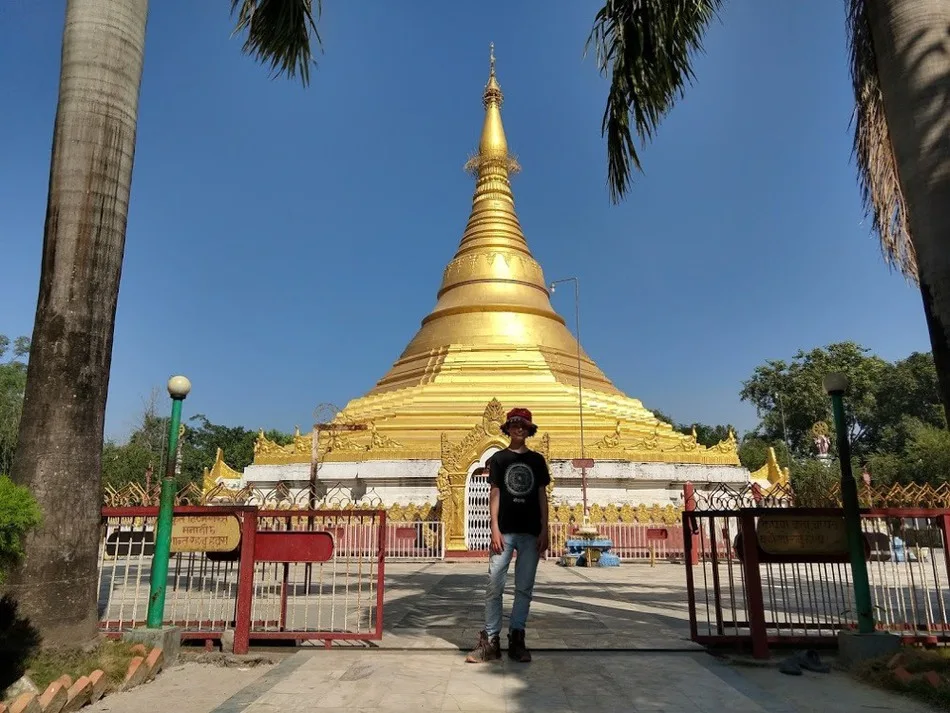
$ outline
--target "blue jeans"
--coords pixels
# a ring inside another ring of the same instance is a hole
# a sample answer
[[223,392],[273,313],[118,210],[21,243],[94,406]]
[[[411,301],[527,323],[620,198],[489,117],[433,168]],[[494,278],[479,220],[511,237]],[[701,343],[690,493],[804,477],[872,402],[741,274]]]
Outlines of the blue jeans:
[[489,637],[500,634],[503,610],[502,597],[512,556],[517,550],[517,557],[515,561],[515,594],[509,624],[509,630],[524,630],[529,612],[537,568],[540,556],[537,549],[538,537],[527,534],[503,534],[504,548],[500,554],[491,554],[489,562],[489,579],[486,593],[485,608],[485,630]]

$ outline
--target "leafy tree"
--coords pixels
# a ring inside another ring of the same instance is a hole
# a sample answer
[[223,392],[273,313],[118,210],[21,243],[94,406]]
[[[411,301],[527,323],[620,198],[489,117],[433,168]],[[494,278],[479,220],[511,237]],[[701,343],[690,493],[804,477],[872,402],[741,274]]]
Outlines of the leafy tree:
[[658,410],[653,412],[656,418],[672,425],[675,431],[688,435],[691,435],[695,428],[698,444],[708,447],[716,445],[726,439],[732,426],[719,424],[717,425],[710,425],[696,422],[691,424],[677,423],[674,419],[663,412]]
[[[125,443],[106,442],[103,452],[103,484],[117,488],[130,483],[146,484],[146,472],[151,471],[151,484],[157,484],[164,475],[166,458],[168,419],[157,416],[154,397],[147,404],[139,425],[130,435]],[[197,414],[189,419],[180,440],[181,466],[177,481],[180,488],[190,482],[201,483],[204,469],[213,466],[218,448],[222,448],[224,460],[233,468],[242,470],[253,462],[253,446],[258,433],[240,426],[234,427],[211,423],[204,414]],[[271,429],[264,436],[279,444],[291,443],[294,436]]]
[[[945,150],[945,138],[950,132],[950,103],[936,99],[950,96],[950,54],[945,50],[947,29],[950,25],[950,3],[931,0],[844,0],[854,99],[854,147],[864,202],[887,260],[920,286],[945,409],[950,407],[950,261],[946,260],[946,236],[950,234],[950,151]],[[703,36],[723,4],[723,0],[607,0],[597,13],[587,46],[595,51],[601,73],[611,80],[601,127],[606,139],[609,187],[612,199],[618,202],[629,192],[634,171],[642,168],[636,144],[648,142],[658,130],[661,122],[694,77],[691,60],[702,47]],[[804,438],[799,434],[796,444],[800,448]]]
[[877,390],[888,369],[888,363],[878,357],[869,355],[868,350],[852,342],[841,342],[827,347],[798,352],[790,362],[771,360],[756,368],[751,378],[744,382],[740,397],[754,405],[761,420],[759,433],[769,441],[783,441],[787,430],[789,444],[796,456],[805,457],[814,454],[812,427],[818,422],[832,423],[830,401],[822,385],[822,378],[830,372],[843,372],[849,377],[850,385],[848,396],[848,435],[853,451],[857,454],[871,452],[869,425],[876,423]]
[[836,460],[823,463],[813,458],[807,458],[796,462],[790,470],[791,484],[796,496],[796,503],[801,506],[821,507],[834,506],[835,502],[831,495],[834,491],[834,487],[840,480],[840,470]]
[[[221,447],[225,463],[238,470],[242,470],[253,462],[254,446],[258,433],[240,426],[235,427],[213,424],[202,414],[197,414],[190,419],[190,423],[195,425],[187,429],[182,448],[182,481],[200,482],[204,468],[210,468],[215,461],[217,449]],[[264,433],[267,438],[279,444],[284,445],[293,442],[293,436],[273,429]]]
[[691,433],[695,427],[698,443],[707,447],[715,446],[728,438],[730,430],[734,430],[730,424],[723,425],[723,424],[712,425],[700,423],[690,424],[688,431],[681,427],[681,431],[685,433]]
[[17,485],[5,475],[0,475],[0,584],[4,579],[5,573],[18,562],[24,553],[23,546],[23,539],[28,532],[39,525],[42,519],[40,510],[35,500],[26,488]]
[[868,424],[869,440],[879,452],[902,452],[910,434],[908,428],[913,424],[924,424],[938,428],[946,428],[945,412],[940,403],[939,390],[935,365],[931,354],[914,353],[906,358],[888,366],[875,392],[876,407],[873,420]]
[[29,352],[29,338],[21,336],[14,340],[12,348],[8,337],[0,333],[0,359],[7,357],[7,361],[0,361],[0,474],[9,473],[12,466],[16,445],[26,383],[27,364],[22,360]]
[[[148,0],[67,0],[58,103],[54,129],[39,292],[18,445],[12,471],[14,480],[31,488],[46,516],[43,526],[26,540],[30,555],[9,580],[25,614],[39,627],[47,644],[76,644],[97,637],[97,571],[104,418],[136,140],[138,101],[144,55]],[[314,41],[319,42],[313,0],[231,0],[237,31],[245,36],[243,51],[276,72],[308,81]],[[57,582],[56,586],[38,587],[30,582]]]
[[784,442],[780,440],[768,440],[752,433],[744,436],[739,446],[738,451],[740,462],[744,467],[751,471],[757,470],[765,465],[767,461],[769,448],[774,448],[778,462],[783,467],[791,467],[791,458]]
[[[41,523],[41,513],[35,500],[26,489],[13,483],[6,475],[0,475],[0,584],[2,584],[8,570],[18,563],[23,554],[23,539],[28,532]],[[19,615],[16,602],[5,593],[0,599],[0,698],[4,697],[5,690],[26,672],[26,662],[40,646],[40,634],[27,619]]]
[[[158,482],[164,472],[167,442],[168,418],[159,415],[159,391],[154,389],[145,403],[138,424],[123,444],[111,440],[104,443],[102,458],[102,485],[119,488],[129,483],[136,483],[144,487]],[[151,473],[150,483],[147,473]]]
[[123,444],[119,444],[113,441],[107,441],[104,445],[102,457],[102,484],[117,489],[131,483],[135,483],[143,487],[154,485],[158,482],[163,472],[163,465],[156,461],[154,453],[133,441]]
[[866,349],[850,341],[799,353],[790,361],[769,361],[755,370],[751,378],[743,383],[742,398],[754,404],[761,420],[756,436],[774,443],[783,442],[786,430],[794,455],[799,458],[814,456],[815,450],[811,428],[818,420],[832,425],[830,402],[821,384],[822,377],[832,371],[844,371],[852,380],[847,399],[849,438],[855,455],[864,461],[873,454],[902,453],[913,424],[924,424],[937,428],[945,427],[943,411],[939,401],[936,372],[931,355],[915,353],[902,360],[890,363],[868,353]]
[[911,418],[906,418],[904,425],[906,440],[901,451],[875,453],[870,456],[867,463],[873,482],[880,485],[917,483],[922,484],[928,483],[935,486],[945,483],[950,475],[950,432],[943,428],[924,423]]

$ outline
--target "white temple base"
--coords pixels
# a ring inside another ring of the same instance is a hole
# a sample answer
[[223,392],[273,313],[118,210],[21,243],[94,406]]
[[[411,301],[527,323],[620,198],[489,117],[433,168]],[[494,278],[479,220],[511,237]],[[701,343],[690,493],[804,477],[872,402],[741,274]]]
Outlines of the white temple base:
[[[587,472],[588,503],[592,505],[681,505],[684,484],[691,481],[696,488],[722,484],[740,487],[749,483],[749,472],[743,467],[615,461],[598,461]],[[404,460],[396,461],[334,462],[320,464],[317,476],[322,488],[332,492],[337,500],[352,499],[365,489],[364,499],[382,506],[437,503],[436,478],[441,464],[440,460]],[[308,488],[310,475],[309,463],[280,465],[252,465],[247,467],[240,482],[226,481],[228,488],[252,486],[266,492],[283,483],[292,496]],[[552,461],[550,465],[554,484],[554,501],[572,504],[582,502],[583,497],[581,472],[573,467],[570,461]]]

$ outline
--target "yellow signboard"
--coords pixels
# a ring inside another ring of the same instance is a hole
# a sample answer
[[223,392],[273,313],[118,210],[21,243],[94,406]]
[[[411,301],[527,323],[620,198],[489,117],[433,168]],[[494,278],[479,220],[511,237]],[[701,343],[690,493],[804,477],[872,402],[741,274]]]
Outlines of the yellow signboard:
[[231,552],[239,546],[241,535],[240,522],[235,515],[187,516],[176,516],[172,521],[171,552]]
[[760,517],[756,532],[760,548],[770,555],[825,556],[846,555],[848,551],[847,534],[843,517],[819,515],[797,515],[771,514]]

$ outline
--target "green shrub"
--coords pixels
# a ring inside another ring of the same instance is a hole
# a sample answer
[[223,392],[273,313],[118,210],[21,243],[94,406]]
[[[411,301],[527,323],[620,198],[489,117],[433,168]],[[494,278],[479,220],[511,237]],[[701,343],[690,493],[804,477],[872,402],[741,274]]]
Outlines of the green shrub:
[[826,464],[816,459],[802,459],[794,463],[790,473],[792,486],[796,496],[796,505],[804,507],[837,507],[834,488],[840,479],[840,472],[837,459]]
[[39,506],[26,488],[15,484],[6,476],[0,474],[0,582],[3,581],[4,573],[17,563],[23,554],[23,539],[27,532],[41,523],[42,516]]

